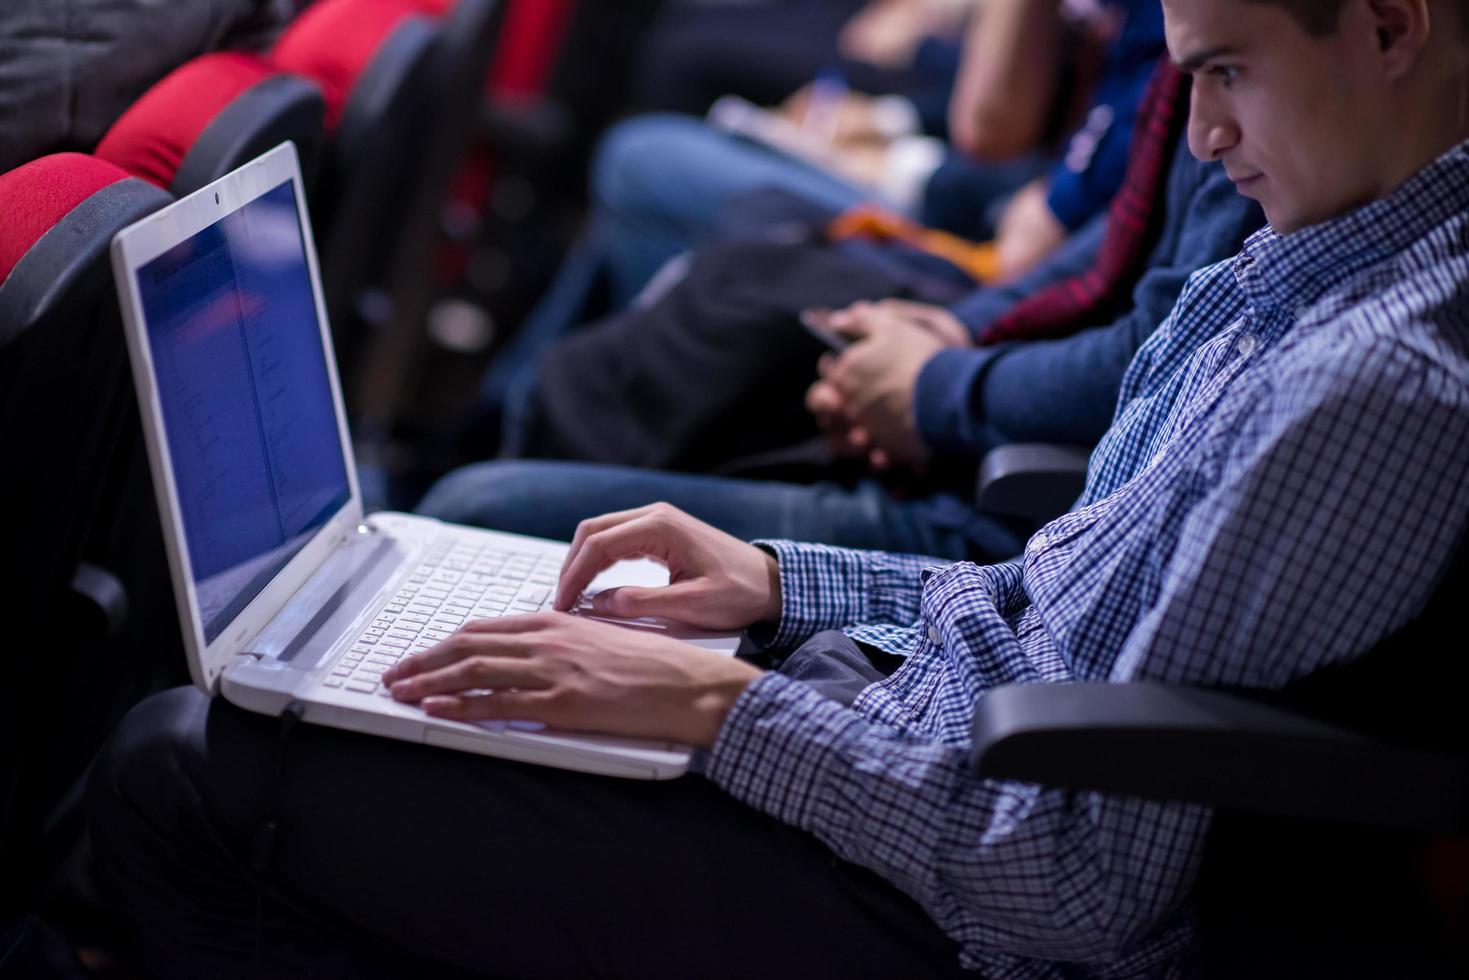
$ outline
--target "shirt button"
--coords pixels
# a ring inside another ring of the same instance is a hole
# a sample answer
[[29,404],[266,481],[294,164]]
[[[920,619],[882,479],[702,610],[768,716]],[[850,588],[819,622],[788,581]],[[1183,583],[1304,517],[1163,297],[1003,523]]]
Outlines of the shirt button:
[[1258,343],[1257,338],[1252,334],[1244,334],[1237,340],[1237,350],[1241,356],[1248,356],[1255,351]]
[[1047,535],[1043,532],[1038,532],[1030,539],[1029,546],[1029,550],[1040,550],[1045,548],[1049,543]]
[[941,646],[941,637],[936,625],[929,624],[927,633],[930,643],[935,646]]

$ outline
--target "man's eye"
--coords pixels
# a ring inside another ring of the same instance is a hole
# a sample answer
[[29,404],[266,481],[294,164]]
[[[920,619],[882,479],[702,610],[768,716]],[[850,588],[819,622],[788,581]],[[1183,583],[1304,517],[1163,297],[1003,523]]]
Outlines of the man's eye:
[[1230,87],[1237,78],[1239,73],[1236,67],[1228,65],[1214,65],[1207,69],[1207,74],[1218,81],[1226,88]]

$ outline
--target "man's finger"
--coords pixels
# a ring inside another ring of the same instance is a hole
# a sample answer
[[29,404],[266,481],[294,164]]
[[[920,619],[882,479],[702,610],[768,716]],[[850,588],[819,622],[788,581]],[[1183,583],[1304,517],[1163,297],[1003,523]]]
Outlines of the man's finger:
[[679,620],[687,620],[699,590],[690,584],[673,584],[662,587],[635,587],[631,586],[609,589],[593,597],[592,604],[593,612],[598,615],[624,619],[634,619],[642,617],[658,617]]
[[522,657],[499,657],[482,655],[465,659],[445,667],[389,683],[390,692],[397,701],[414,702],[430,696],[442,694],[458,694],[466,691],[504,688],[537,689],[551,686],[534,663]]
[[843,408],[843,402],[836,388],[827,381],[819,381],[812,384],[807,393],[806,402],[808,410],[819,418],[840,414]]
[[651,511],[651,504],[641,507],[602,515],[581,521],[574,534],[570,547],[561,567],[561,575],[563,575],[579,551],[583,542],[591,535],[646,515]]
[[649,514],[589,535],[563,571],[557,587],[555,607],[559,612],[569,610],[595,577],[619,560],[649,557],[665,561],[671,542],[665,539],[670,530]]
[[855,341],[863,340],[874,332],[883,318],[883,314],[872,304],[864,302],[856,304],[843,310],[835,311],[826,319],[826,325],[829,330]]
[[497,655],[508,656],[525,649],[525,643],[493,637],[490,624],[499,625],[499,632],[509,634],[525,632],[540,627],[536,616],[519,616],[497,620],[475,621],[424,652],[403,659],[383,674],[383,684],[390,684],[397,680],[442,668],[476,654],[493,652]]
[[425,713],[435,717],[465,721],[497,720],[545,722],[544,713],[552,698],[549,692],[540,690],[527,691],[523,690],[511,691],[507,690],[484,694],[460,695],[437,695],[425,699],[421,705]]

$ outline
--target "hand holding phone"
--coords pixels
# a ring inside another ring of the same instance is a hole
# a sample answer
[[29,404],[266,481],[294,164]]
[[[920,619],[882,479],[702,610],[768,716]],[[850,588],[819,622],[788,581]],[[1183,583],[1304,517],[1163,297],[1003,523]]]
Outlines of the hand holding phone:
[[831,311],[823,309],[807,309],[800,313],[799,318],[804,328],[813,336],[835,352],[843,352],[852,342],[852,338],[839,333],[830,327],[829,322]]

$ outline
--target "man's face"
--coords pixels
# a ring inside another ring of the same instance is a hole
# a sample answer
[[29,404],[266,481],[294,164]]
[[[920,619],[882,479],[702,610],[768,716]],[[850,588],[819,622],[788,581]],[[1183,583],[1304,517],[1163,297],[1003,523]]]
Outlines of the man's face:
[[1309,36],[1283,8],[1238,0],[1163,0],[1167,41],[1171,57],[1194,77],[1188,134],[1190,149],[1200,160],[1220,160],[1241,194],[1259,201],[1275,231],[1286,233],[1336,217],[1385,193],[1381,174],[1385,86],[1374,58],[1375,32],[1364,19],[1371,17],[1368,3],[1348,0],[1337,33],[1320,38]]

